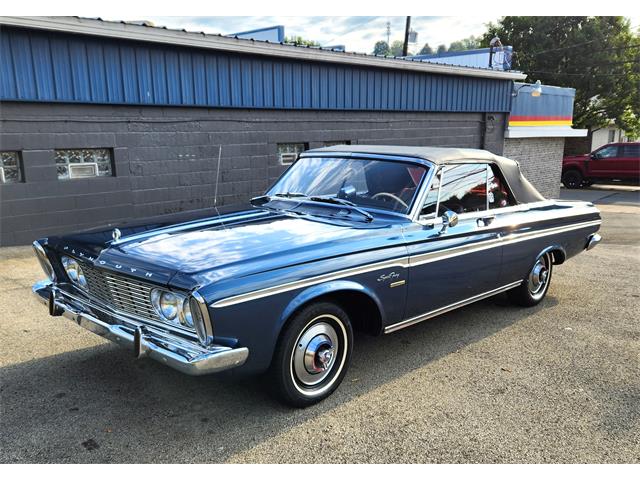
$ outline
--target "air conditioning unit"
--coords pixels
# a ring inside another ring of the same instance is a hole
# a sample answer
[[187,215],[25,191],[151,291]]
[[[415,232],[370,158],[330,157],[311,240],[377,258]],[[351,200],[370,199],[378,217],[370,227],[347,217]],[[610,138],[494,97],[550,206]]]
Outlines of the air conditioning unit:
[[298,154],[296,153],[281,153],[280,156],[280,160],[283,165],[288,164],[292,164],[298,158]]
[[94,162],[95,163],[69,163],[69,178],[82,178],[93,177],[98,176],[98,164]]

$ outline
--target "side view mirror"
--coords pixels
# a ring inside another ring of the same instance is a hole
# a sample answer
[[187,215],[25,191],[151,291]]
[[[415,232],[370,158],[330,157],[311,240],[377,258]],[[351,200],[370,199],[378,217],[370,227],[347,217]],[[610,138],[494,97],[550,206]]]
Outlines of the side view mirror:
[[599,158],[599,155],[596,153],[591,153],[590,155],[590,159],[594,160]]
[[339,199],[347,199],[355,197],[357,193],[355,186],[351,185],[344,185],[339,191],[337,195]]
[[441,235],[446,232],[447,228],[451,227],[455,227],[458,223],[459,218],[457,214],[450,210],[446,210],[442,216],[442,220],[443,226],[440,232]]

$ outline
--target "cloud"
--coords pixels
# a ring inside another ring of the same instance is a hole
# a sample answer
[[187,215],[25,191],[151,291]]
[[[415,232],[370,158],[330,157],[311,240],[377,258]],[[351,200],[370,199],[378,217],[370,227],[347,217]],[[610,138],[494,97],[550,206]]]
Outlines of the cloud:
[[[144,19],[152,21],[155,25],[198,32],[226,34],[277,25],[285,25],[286,36],[300,36],[304,38],[317,41],[325,45],[345,44],[348,50],[370,54],[376,41],[387,39],[387,22],[391,30],[390,41],[400,40],[404,37],[405,17],[396,16],[388,17],[361,16],[351,17],[316,16],[304,17],[273,16],[221,17],[157,17],[152,16]],[[484,33],[488,22],[497,20],[498,16],[466,16],[464,17],[412,17],[412,28],[418,32],[418,43],[412,47],[417,51],[424,43],[428,43],[433,47],[443,43],[447,45],[456,40]],[[134,18],[124,16],[113,20],[140,20],[139,16]]]

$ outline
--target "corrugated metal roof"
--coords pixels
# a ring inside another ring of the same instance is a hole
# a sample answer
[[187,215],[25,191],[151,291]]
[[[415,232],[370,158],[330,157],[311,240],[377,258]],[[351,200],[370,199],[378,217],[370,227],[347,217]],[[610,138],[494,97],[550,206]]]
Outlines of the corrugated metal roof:
[[122,39],[126,39],[218,50],[239,53],[274,56],[282,58],[294,58],[302,60],[350,64],[354,65],[418,71],[442,74],[513,80],[522,80],[527,77],[519,72],[503,72],[482,68],[452,66],[420,61],[414,61],[409,58],[380,56],[350,52],[345,52],[318,47],[304,46],[230,37],[183,30],[177,30],[153,26],[76,17],[0,17],[0,25],[11,26]]
[[313,61],[199,48],[73,34],[33,29],[6,27],[0,31],[0,80],[0,100],[25,101],[198,106],[247,108],[400,111],[508,112],[510,108],[512,85],[510,80],[434,74],[422,71],[380,68],[350,64]]

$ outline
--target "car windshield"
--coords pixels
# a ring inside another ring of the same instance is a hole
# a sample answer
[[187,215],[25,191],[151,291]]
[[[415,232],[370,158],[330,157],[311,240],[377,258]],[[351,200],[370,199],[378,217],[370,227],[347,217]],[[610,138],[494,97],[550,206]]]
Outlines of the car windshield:
[[407,214],[422,180],[427,172],[427,167],[420,165],[395,161],[343,158],[313,157],[303,157],[298,160],[269,191],[266,195],[273,196],[298,197],[305,196],[317,198],[335,198],[350,202],[358,207],[382,209]]

